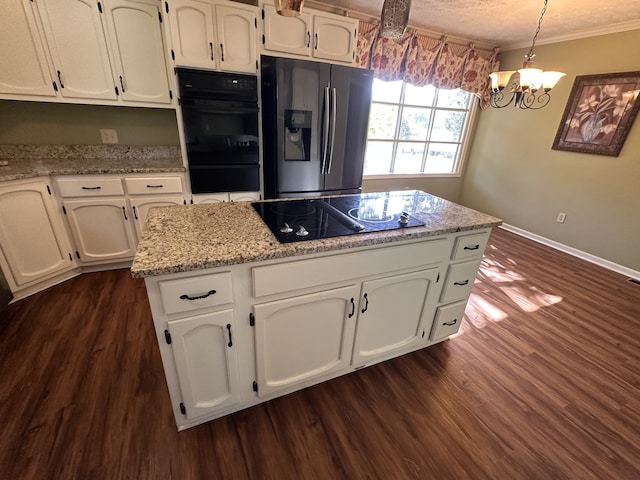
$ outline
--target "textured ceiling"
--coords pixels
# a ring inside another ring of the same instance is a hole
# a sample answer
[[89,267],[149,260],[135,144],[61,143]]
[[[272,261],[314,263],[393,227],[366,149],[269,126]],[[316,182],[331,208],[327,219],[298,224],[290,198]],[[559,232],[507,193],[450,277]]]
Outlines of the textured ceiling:
[[[529,46],[536,29],[544,1],[524,0],[413,0],[410,13],[409,25],[417,28],[472,40],[484,42],[504,48]],[[549,0],[538,39],[539,44],[569,39],[640,28],[640,0]],[[320,0],[325,4],[379,18],[384,0]]]

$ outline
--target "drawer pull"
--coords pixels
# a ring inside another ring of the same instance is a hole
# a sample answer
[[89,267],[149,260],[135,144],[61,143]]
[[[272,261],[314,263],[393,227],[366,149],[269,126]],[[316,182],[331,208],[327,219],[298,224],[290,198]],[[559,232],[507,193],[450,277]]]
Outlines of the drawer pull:
[[198,296],[191,297],[188,295],[184,294],[179,297],[180,299],[185,300],[190,300],[190,301],[207,298],[208,297],[216,293],[216,290],[210,290],[205,294]]
[[155,185],[151,185],[147,184],[146,187],[149,188],[163,188],[163,184]]
[[348,314],[348,318],[352,318],[355,313],[355,304],[353,296],[350,300],[351,304],[351,311],[349,315]]
[[458,282],[454,282],[453,286],[454,285],[459,286],[464,286],[469,284],[469,280],[464,280],[466,281]]
[[477,250],[481,247],[479,246],[481,245],[477,244],[473,246],[466,246],[465,245],[464,250]]
[[101,188],[101,186],[89,187],[88,187],[82,186],[84,187],[80,187],[84,190],[100,190]]
[[445,322],[441,325],[446,326],[452,326],[456,324],[457,323],[457,319],[452,320],[454,321],[449,322]]
[[229,340],[228,345],[228,347],[232,347],[233,343],[232,341],[231,324],[227,324],[226,327],[228,331]]
[[362,308],[361,313],[365,313],[367,311],[368,307],[368,296],[366,292],[364,295],[365,305],[363,309]]

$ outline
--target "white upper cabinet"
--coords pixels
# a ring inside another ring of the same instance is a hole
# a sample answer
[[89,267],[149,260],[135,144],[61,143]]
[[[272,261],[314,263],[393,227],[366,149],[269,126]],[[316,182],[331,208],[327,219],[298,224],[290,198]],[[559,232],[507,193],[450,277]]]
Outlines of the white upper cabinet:
[[304,57],[311,57],[317,59],[351,64],[354,60],[357,37],[358,20],[337,15],[304,8],[300,16],[296,17],[286,17],[277,14],[273,3],[266,3],[262,6],[263,27],[262,48],[265,53],[278,52]]
[[169,17],[169,32],[171,37],[172,53],[176,66],[212,69],[253,74],[257,73],[257,7],[220,0],[168,0],[165,4]]
[[90,0],[47,0],[38,2],[38,7],[55,69],[55,75],[60,94],[66,98],[101,99],[117,99],[106,42],[98,8],[95,2]]
[[54,89],[50,66],[34,11],[33,3],[27,0],[6,0],[7,5],[0,16],[0,45],[2,45],[2,55],[0,55],[0,93],[9,94],[46,96],[55,97],[56,93]]
[[131,101],[167,103],[171,102],[160,22],[160,12],[157,6],[125,0],[110,0],[103,8],[114,61],[114,71],[123,101]]

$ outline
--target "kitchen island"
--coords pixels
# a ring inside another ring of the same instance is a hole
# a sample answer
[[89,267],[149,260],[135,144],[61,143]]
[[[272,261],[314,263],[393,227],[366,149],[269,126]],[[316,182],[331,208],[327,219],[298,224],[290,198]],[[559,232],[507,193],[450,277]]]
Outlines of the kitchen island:
[[294,391],[439,342],[457,332],[492,227],[500,224],[501,220],[422,192],[396,192],[411,199],[409,214],[425,225],[384,231],[280,244],[249,202],[152,208],[131,269],[135,278],[144,276],[177,426],[184,429]]

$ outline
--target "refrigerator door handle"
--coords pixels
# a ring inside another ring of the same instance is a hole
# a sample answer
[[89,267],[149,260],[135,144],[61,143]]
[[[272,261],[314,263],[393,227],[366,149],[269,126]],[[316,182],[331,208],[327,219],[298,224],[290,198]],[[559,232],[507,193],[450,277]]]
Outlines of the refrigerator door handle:
[[323,133],[323,148],[322,157],[321,174],[326,174],[328,152],[329,148],[329,139],[330,117],[330,92],[329,87],[324,87],[324,111],[323,120],[324,124]]
[[332,172],[331,171],[335,139],[337,116],[337,92],[335,87],[332,88],[331,103],[331,140],[329,150],[329,158],[327,168],[325,173],[328,175]]

